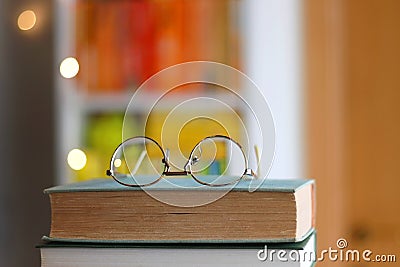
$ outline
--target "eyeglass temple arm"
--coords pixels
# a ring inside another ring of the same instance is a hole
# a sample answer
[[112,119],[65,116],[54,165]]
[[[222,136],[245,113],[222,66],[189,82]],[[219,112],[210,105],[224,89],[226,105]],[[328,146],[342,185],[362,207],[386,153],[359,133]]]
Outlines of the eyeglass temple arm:
[[244,175],[252,177],[259,178],[260,176],[260,159],[258,147],[257,145],[254,145],[255,155],[256,156],[257,168],[256,172],[255,172],[250,168],[247,167],[244,173]]
[[254,145],[255,157],[256,155],[257,169],[255,175],[258,179],[260,176],[260,158],[259,149],[257,145]]
[[133,175],[135,175],[139,168],[143,160],[147,153],[147,151],[145,150],[143,150],[140,155],[138,160],[135,165],[133,171],[130,173]]

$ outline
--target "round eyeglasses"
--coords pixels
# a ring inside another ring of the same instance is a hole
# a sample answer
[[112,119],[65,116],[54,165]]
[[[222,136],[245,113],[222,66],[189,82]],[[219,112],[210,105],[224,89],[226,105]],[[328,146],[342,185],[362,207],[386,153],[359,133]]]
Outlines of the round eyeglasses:
[[[233,184],[237,182],[245,176],[252,178],[258,176],[248,166],[248,160],[240,144],[231,138],[223,135],[213,135],[205,138],[196,144],[191,152],[187,161],[182,171],[170,171],[172,163],[169,160],[169,149],[164,150],[154,139],[144,136],[138,136],[127,139],[117,147],[110,161],[110,168],[107,172],[107,175],[113,177],[115,181],[123,185],[133,187],[149,186],[156,183],[165,176],[178,176],[189,175],[196,181],[201,184],[209,186],[224,186]],[[258,157],[257,152],[256,148],[256,156]]]

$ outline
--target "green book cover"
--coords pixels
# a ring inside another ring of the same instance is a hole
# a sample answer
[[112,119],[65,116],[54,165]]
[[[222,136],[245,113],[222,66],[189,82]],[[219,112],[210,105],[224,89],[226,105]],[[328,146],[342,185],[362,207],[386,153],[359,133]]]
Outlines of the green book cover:
[[[101,178],[88,181],[69,184],[52,187],[43,191],[47,194],[65,192],[82,192],[105,191],[118,191],[141,190],[143,189],[139,187],[127,187],[120,184],[111,179],[105,179]],[[211,186],[202,185],[198,183],[193,179],[189,178],[172,178],[168,177],[160,180],[160,181],[153,185],[145,187],[146,190],[207,190],[205,191],[214,190],[225,190],[230,189],[231,186],[210,187]],[[295,192],[304,186],[315,183],[313,179],[289,179],[285,180],[281,179],[265,179],[262,183],[256,190],[258,191],[279,192]],[[242,179],[232,188],[232,191],[249,191],[252,187],[253,189],[252,180]]]

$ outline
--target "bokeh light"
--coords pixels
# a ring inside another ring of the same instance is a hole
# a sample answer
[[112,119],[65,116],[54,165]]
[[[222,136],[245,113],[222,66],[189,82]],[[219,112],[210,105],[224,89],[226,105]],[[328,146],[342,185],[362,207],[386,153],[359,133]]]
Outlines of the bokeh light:
[[87,160],[86,154],[81,150],[79,149],[72,149],[68,154],[67,160],[68,164],[72,169],[76,170],[80,170],[84,168],[86,164]]
[[26,31],[31,29],[35,26],[36,22],[36,14],[31,10],[25,10],[19,15],[18,20],[18,26],[20,30]]
[[76,58],[70,57],[68,57],[63,60],[60,65],[60,71],[61,75],[65,78],[72,78],[76,76],[78,74],[79,70],[79,64]]
[[118,168],[122,165],[122,163],[121,159],[115,159],[114,164],[115,167]]

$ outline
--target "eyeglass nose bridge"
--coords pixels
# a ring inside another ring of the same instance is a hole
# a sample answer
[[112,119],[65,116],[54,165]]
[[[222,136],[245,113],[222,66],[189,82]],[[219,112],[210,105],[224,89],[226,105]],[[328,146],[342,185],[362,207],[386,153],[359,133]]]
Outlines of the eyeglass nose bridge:
[[185,176],[190,175],[192,174],[191,167],[191,166],[199,161],[198,157],[196,156],[193,157],[188,159],[187,163],[184,166],[184,170],[182,171],[169,171],[170,167],[169,160],[169,149],[165,149],[165,158],[162,159],[162,163],[164,163],[166,168],[165,167],[165,171],[162,174],[162,176]]

